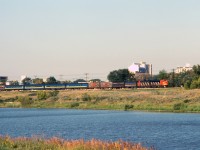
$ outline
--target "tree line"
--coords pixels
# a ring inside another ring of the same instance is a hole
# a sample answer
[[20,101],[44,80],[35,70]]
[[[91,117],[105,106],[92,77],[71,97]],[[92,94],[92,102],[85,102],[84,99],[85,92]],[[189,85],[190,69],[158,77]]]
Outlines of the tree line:
[[[165,71],[167,70],[162,70],[156,75],[146,78],[146,76],[144,73],[145,78],[142,79],[145,80],[160,80],[165,79],[163,80],[168,80],[169,84],[169,87],[183,87],[186,89],[191,89],[200,88],[200,65],[194,65],[192,69],[192,70],[179,73],[175,73],[174,71],[170,72]],[[117,69],[119,70],[114,70],[109,73],[107,77],[107,79],[111,82],[131,82],[140,80],[136,75],[129,72],[128,69]],[[48,77],[45,82],[40,78],[31,79],[30,77],[27,77],[24,79],[22,81],[23,84],[32,84],[30,83],[37,84],[42,84],[46,83],[49,84],[68,83],[73,83],[86,82],[86,80],[82,79],[78,79],[74,81],[63,81],[55,80],[57,79],[53,76]],[[102,80],[98,79],[92,79],[90,81],[95,82],[99,82]],[[17,85],[20,84],[16,81],[12,83],[15,85]]]
[[[151,77],[145,80],[168,80],[169,84],[169,87],[183,87],[186,89],[191,89],[200,88],[200,65],[194,65],[192,68],[192,70],[186,71],[179,73],[175,73],[173,69],[173,71],[168,73],[166,70],[162,70],[156,75],[154,75]],[[108,80],[112,82],[123,82],[136,81],[140,80],[134,75],[136,74],[132,74],[127,70],[129,69],[118,69],[120,70],[115,70],[110,72],[108,76]],[[145,77],[145,74],[144,75]]]

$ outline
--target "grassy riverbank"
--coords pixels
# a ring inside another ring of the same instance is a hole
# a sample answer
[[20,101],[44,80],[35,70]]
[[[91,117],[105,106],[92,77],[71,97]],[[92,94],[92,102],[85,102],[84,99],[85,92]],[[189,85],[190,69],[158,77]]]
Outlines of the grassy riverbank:
[[62,139],[56,138],[47,139],[33,138],[11,138],[7,136],[8,137],[0,137],[0,149],[7,150],[13,149],[22,150],[69,150],[104,150],[102,149],[111,150],[117,150],[121,149],[126,150],[146,150],[148,149],[143,147],[139,144],[136,144],[128,142],[119,141],[115,142],[109,142],[97,140],[83,141],[85,140],[73,140],[67,141]]
[[118,110],[131,110],[154,111],[182,112],[200,112],[200,89],[190,90],[185,90],[181,88],[167,88],[163,89],[132,89],[110,90],[75,90],[53,91],[8,91],[10,92],[2,91],[0,93],[0,107],[14,107],[37,108],[58,108],[81,109],[95,109]]

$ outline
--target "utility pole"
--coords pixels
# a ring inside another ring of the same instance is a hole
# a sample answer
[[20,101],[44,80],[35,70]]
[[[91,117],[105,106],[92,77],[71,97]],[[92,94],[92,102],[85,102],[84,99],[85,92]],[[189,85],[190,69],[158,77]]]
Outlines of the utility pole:
[[59,80],[62,81],[63,79],[63,75],[61,73],[59,76]]
[[88,75],[90,74],[86,73],[85,74],[86,83],[88,80]]
[[174,70],[173,68],[172,79],[172,83],[173,81],[172,86],[175,87],[175,79],[174,81],[175,75]]
[[152,67],[152,64],[150,64],[150,68],[151,80],[153,76],[152,69],[153,71]]

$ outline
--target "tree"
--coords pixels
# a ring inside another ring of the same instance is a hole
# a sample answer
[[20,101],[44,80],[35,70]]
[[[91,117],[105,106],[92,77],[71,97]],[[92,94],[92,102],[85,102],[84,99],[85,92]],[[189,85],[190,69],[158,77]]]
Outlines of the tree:
[[51,76],[48,78],[47,79],[47,84],[53,84],[57,83],[57,79],[56,81],[55,77]]
[[23,79],[22,82],[24,84],[31,84],[32,81],[30,77],[27,77]]
[[83,79],[78,79],[74,81],[74,83],[85,82],[87,81]]
[[193,68],[194,73],[199,76],[200,74],[200,65],[194,65]]
[[133,75],[127,70],[129,69],[121,69],[117,70],[111,71],[107,77],[110,82],[122,82],[129,81],[133,81]]
[[168,75],[166,70],[161,70],[160,72],[159,70],[158,79],[160,80],[164,79],[168,79]]
[[42,84],[43,83],[43,79],[38,78],[34,78],[36,79],[33,79],[33,83],[36,84]]
[[94,82],[101,82],[101,80],[99,79],[92,79],[89,81]]

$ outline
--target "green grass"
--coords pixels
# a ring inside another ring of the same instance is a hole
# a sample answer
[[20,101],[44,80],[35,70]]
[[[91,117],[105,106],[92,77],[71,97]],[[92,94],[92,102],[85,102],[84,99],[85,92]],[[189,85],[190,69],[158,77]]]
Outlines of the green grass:
[[165,88],[161,89],[132,89],[110,90],[75,90],[53,91],[20,91],[0,92],[0,107],[13,107],[36,108],[57,108],[80,109],[96,109],[119,110],[126,110],[130,111],[134,110],[155,111],[183,112],[200,112],[200,89],[192,90],[185,90],[181,88]]

